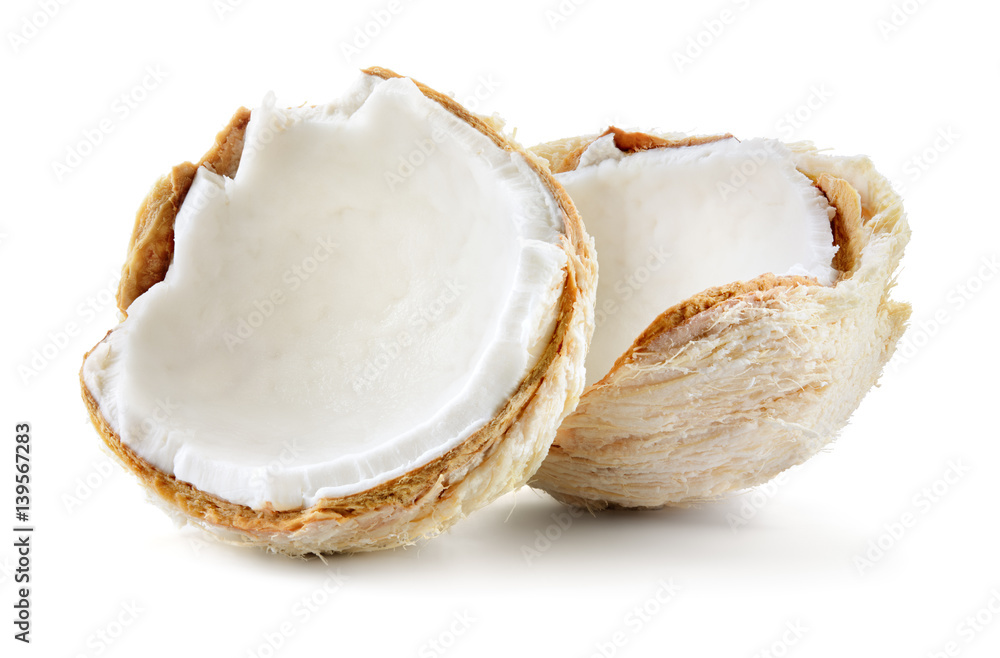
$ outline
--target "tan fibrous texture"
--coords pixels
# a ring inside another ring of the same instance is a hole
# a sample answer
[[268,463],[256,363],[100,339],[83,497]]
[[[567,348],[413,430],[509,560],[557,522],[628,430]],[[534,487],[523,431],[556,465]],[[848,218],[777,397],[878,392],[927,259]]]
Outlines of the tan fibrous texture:
[[[565,227],[562,246],[567,255],[566,277],[555,329],[546,350],[501,411],[487,425],[446,454],[397,478],[355,495],[326,499],[307,509],[290,511],[256,510],[213,496],[148,464],[124,444],[101,413],[99,405],[81,378],[82,393],[93,423],[109,449],[126,468],[135,474],[150,494],[151,499],[179,521],[200,527],[216,538],[233,544],[255,546],[294,556],[332,552],[361,552],[402,546],[441,533],[464,516],[525,483],[539,467],[562,419],[577,405],[584,383],[584,361],[592,333],[597,266],[592,244],[571,201],[549,172],[546,164],[500,133],[497,121],[472,114],[450,98],[416,82],[424,94],[492,139],[499,147],[524,156],[560,205]],[[123,313],[135,298],[164,277],[173,245],[172,228],[175,215],[190,185],[196,166],[186,162],[156,184],[138,213],[118,300]],[[199,164],[232,177],[237,169],[249,112],[241,108]],[[386,79],[400,76],[388,70],[373,68],[364,73]]]
[[[889,360],[909,318],[910,306],[888,298],[909,233],[900,198],[866,157],[835,157],[821,154],[808,143],[789,144],[798,169],[811,178],[837,211],[832,228],[839,249],[834,265],[841,274],[833,287],[820,286],[812,279],[767,275],[710,289],[665,311],[643,332],[603,378],[584,391],[578,408],[565,419],[544,463],[530,483],[562,501],[592,509],[686,506],[757,485],[814,455],[836,437]],[[596,136],[559,141],[531,149],[548,159],[556,172],[575,168],[573,160]]]
[[157,181],[138,210],[117,295],[119,309],[125,314],[132,301],[154,284],[164,278],[173,254],[173,227],[174,219],[190,187],[198,167],[203,166],[217,174],[233,177],[238,167],[246,128],[251,113],[246,107],[240,107],[226,127],[218,133],[214,145],[197,164],[186,162],[173,168],[170,173]]

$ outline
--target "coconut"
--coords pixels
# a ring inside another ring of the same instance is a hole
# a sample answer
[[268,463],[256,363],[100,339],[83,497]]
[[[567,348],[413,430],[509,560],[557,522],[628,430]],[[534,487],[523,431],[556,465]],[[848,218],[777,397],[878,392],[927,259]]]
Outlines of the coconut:
[[293,555],[390,548],[438,534],[465,515],[523,484],[540,465],[563,417],[576,405],[584,384],[583,364],[592,329],[596,273],[592,244],[573,206],[542,162],[502,134],[499,122],[472,114],[449,97],[385,69],[368,69],[340,100],[324,105],[279,109],[271,96],[252,111],[241,107],[200,162],[179,165],[157,182],[139,209],[118,294],[123,319],[85,356],[80,376],[83,398],[103,442],[166,511],[222,540]]
[[909,232],[899,197],[867,158],[825,155],[807,143],[783,144],[774,140],[737,140],[728,135],[694,137],[676,134],[629,133],[612,127],[603,134],[567,139],[535,147],[570,194],[595,240],[601,266],[594,339],[586,364],[588,385],[576,410],[565,419],[544,463],[530,483],[562,501],[592,509],[684,506],[757,485],[814,455],[836,437],[889,360],[911,311],[908,305],[888,298]]

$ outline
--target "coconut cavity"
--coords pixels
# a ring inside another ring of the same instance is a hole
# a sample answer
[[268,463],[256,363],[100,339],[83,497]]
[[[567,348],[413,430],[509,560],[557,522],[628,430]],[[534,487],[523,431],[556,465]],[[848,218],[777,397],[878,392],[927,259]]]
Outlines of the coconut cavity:
[[556,176],[573,200],[595,242],[600,265],[594,335],[586,363],[588,385],[601,379],[646,327],[666,309],[710,287],[753,278],[765,273],[812,276],[822,285],[832,285],[838,275],[831,264],[836,251],[830,224],[834,211],[823,194],[794,166],[790,152],[778,141],[725,139],[695,146],[658,148],[626,154],[615,147],[612,134],[597,139],[581,156],[577,169]]
[[565,275],[566,255],[559,245],[563,216],[550,193],[520,154],[508,152],[424,95],[408,79],[365,76],[345,98],[327,105],[281,110],[270,97],[252,111],[239,168],[232,179],[200,168],[175,220],[174,256],[165,278],[131,303],[127,317],[90,355],[83,367],[84,382],[113,430],[141,459],[205,492],[253,508],[298,509],[326,498],[358,493],[406,473],[446,453],[485,425],[506,403],[551,337]]

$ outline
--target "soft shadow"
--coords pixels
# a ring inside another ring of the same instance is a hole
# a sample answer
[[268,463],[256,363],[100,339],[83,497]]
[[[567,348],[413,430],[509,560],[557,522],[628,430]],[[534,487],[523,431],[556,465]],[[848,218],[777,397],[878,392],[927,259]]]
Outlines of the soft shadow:
[[319,579],[333,571],[365,583],[366,587],[401,589],[425,588],[429,595],[448,588],[485,586],[513,591],[556,583],[568,593],[606,572],[619,577],[663,572],[680,573],[734,569],[779,570],[792,576],[843,569],[863,538],[851,536],[816,519],[808,509],[784,505],[779,513],[761,513],[734,530],[731,519],[739,517],[741,502],[739,496],[694,507],[653,510],[609,510],[592,513],[564,505],[540,492],[526,489],[503,498],[459,523],[443,535],[408,547],[368,553],[327,555],[296,558],[210,541],[193,528],[182,529],[178,544],[200,542],[199,557],[227,569],[244,568],[306,580]]

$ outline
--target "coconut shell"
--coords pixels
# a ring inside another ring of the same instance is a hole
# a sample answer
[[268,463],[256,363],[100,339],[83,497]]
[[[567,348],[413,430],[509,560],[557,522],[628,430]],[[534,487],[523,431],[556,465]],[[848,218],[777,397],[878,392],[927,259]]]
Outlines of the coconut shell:
[[[249,508],[209,494],[149,464],[123,443],[101,413],[98,403],[81,378],[82,394],[93,423],[107,447],[150,493],[150,498],[179,520],[200,527],[216,538],[233,544],[262,547],[289,555],[376,550],[400,546],[441,533],[462,517],[525,483],[540,465],[563,417],[575,407],[584,384],[584,360],[592,332],[597,270],[592,244],[571,201],[540,160],[503,135],[494,121],[472,114],[450,98],[416,82],[423,94],[491,139],[498,147],[525,157],[558,204],[565,227],[561,245],[567,256],[566,276],[554,332],[544,352],[504,406],[491,421],[449,452],[399,477],[355,495],[323,499],[308,509],[285,511]],[[173,249],[173,222],[199,166],[232,176],[238,168],[249,111],[241,107],[200,162],[180,164],[156,183],[138,211],[118,295],[118,305],[125,315],[131,302],[165,276]],[[385,69],[373,68],[363,72],[385,79],[401,76]]]
[[[530,483],[562,501],[592,509],[685,506],[757,485],[814,455],[835,438],[886,365],[910,315],[910,307],[889,297],[909,233],[900,198],[867,158],[822,155],[809,143],[789,145],[796,165],[824,193],[837,212],[832,221],[834,241],[839,247],[834,264],[840,275],[833,286],[821,286],[812,278],[767,275],[708,289],[662,312],[636,339],[605,376],[585,390],[577,409],[564,420],[547,457]],[[583,152],[599,135],[562,140],[532,148],[558,173],[575,169]],[[675,148],[729,137],[692,138],[628,133],[612,128],[617,148],[627,153],[650,148]]]

